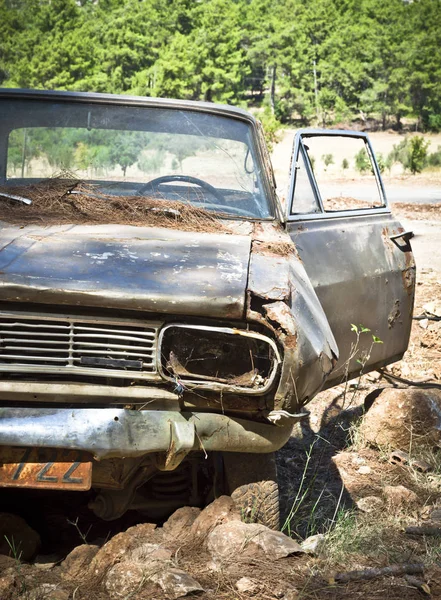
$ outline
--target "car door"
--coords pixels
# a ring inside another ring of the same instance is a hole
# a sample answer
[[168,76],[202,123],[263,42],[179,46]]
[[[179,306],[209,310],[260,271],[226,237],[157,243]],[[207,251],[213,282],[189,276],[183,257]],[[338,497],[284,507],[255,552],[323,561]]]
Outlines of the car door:
[[290,187],[287,199],[287,229],[295,244],[326,315],[338,345],[340,358],[327,383],[327,388],[348,377],[375,369],[400,359],[407,348],[410,332],[414,298],[415,266],[409,241],[411,233],[405,232],[391,212],[387,202],[378,166],[367,135],[351,131],[303,130],[296,135],[293,152]]

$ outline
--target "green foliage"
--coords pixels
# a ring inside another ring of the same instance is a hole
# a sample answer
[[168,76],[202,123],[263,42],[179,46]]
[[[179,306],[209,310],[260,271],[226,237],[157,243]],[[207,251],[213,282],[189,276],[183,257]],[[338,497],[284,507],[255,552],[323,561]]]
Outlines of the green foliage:
[[344,158],[342,162],[342,169],[345,170],[349,168],[349,163],[348,159]]
[[416,136],[409,138],[408,136],[397,145],[394,145],[388,159],[393,162],[398,162],[402,164],[404,170],[410,170],[412,174],[423,171],[428,162],[428,152],[427,152],[430,142],[421,136]]
[[325,166],[325,171],[330,165],[334,164],[334,159],[332,153],[328,153],[321,156],[322,160]]
[[430,142],[425,140],[422,136],[415,136],[410,139],[410,148],[409,167],[413,175],[414,174],[421,172],[426,165],[427,155],[427,150],[429,146]]
[[366,149],[362,147],[359,152],[355,156],[355,166],[356,170],[363,174],[372,171],[372,164]]
[[441,130],[441,114],[429,114],[427,119],[428,123],[428,129],[434,132],[440,132]]
[[267,105],[263,112],[259,116],[262,124],[264,135],[269,151],[271,152],[275,144],[279,141],[280,135],[280,130],[281,124],[276,117],[271,111]]
[[387,167],[387,158],[384,157],[382,153],[378,153],[376,156],[377,163],[380,173],[383,173]]
[[427,158],[427,164],[430,166],[437,167],[441,167],[441,146],[438,146],[437,150],[434,152],[429,154]]
[[305,125],[312,123],[326,125],[350,121],[356,115],[362,120],[375,117],[386,127],[393,121],[398,129],[404,116],[417,117],[421,127],[435,131],[441,131],[441,6],[437,0],[420,0],[416,2],[368,0],[213,0],[198,1],[184,0],[0,0],[0,85],[7,86],[93,91],[174,97],[240,104],[244,102],[261,104],[266,97],[274,119],[263,116],[270,141],[278,122],[285,123],[294,119]]

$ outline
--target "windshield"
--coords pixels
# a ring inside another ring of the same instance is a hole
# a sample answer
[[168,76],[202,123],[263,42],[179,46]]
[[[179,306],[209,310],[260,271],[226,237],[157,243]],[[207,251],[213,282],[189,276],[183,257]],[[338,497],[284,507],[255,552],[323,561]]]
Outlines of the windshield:
[[0,123],[0,141],[5,151],[5,157],[1,159],[0,184],[4,190],[14,193],[14,187],[20,189],[20,196],[26,196],[26,185],[31,190],[37,182],[54,177],[79,180],[92,186],[97,193],[121,197],[143,196],[163,201],[179,201],[214,212],[241,217],[267,218],[272,215],[262,182],[262,168],[256,154],[251,126],[238,119],[175,108],[159,108],[49,101],[11,100],[1,100]]

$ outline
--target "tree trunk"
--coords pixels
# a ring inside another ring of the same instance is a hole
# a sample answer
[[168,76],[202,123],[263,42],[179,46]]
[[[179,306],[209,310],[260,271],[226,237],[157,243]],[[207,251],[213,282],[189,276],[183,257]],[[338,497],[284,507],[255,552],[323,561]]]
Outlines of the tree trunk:
[[275,93],[276,73],[276,65],[273,65],[272,70],[271,80],[270,97],[270,102],[271,110],[272,114],[275,114]]

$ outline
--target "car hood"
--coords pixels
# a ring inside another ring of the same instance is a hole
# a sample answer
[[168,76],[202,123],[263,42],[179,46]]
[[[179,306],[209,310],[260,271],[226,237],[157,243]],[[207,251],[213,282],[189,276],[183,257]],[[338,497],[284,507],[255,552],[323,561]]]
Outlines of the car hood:
[[251,242],[248,236],[238,235],[186,232],[171,229],[110,225],[84,226],[74,225],[43,227],[30,226],[22,227],[2,223],[0,229],[0,300],[5,301],[139,310],[153,312],[240,319],[244,316],[246,291]]

